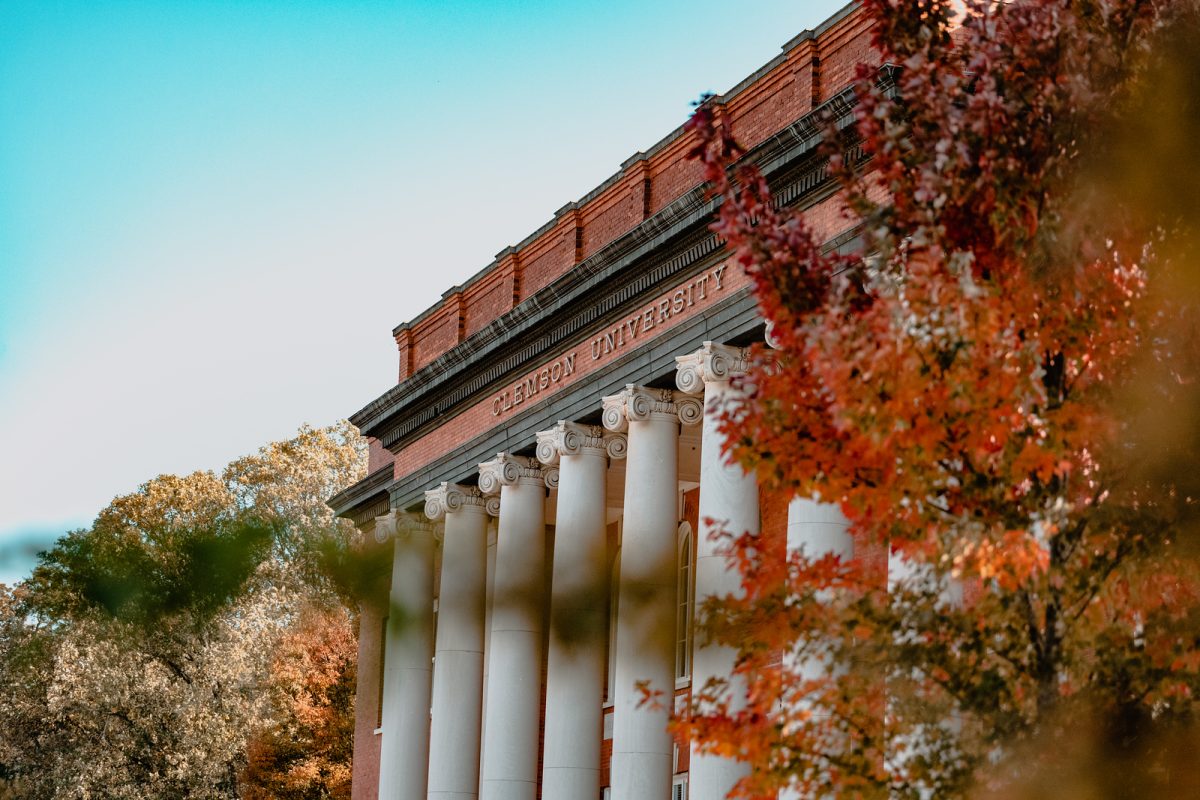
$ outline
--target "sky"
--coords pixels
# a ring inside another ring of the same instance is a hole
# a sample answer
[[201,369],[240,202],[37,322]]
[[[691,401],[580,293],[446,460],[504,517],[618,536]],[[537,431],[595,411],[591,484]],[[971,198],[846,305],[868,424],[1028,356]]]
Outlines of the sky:
[[839,10],[842,0],[489,2],[192,0],[180,2],[0,0],[0,583],[18,580],[57,536],[88,524],[109,501],[159,474],[214,469],[308,423],[323,426],[353,413],[394,385],[398,362],[391,332],[529,233],[682,123],[701,93],[725,91],[771,59],[789,39]]

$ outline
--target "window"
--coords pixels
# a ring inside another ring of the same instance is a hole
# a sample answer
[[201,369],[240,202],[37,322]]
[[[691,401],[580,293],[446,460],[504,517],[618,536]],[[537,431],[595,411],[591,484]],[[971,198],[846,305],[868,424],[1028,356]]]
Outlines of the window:
[[687,800],[688,792],[688,780],[686,775],[684,776],[676,776],[672,782],[672,792],[671,796],[672,800]]
[[693,570],[693,539],[691,525],[685,521],[680,523],[678,530],[677,595],[675,664],[675,678],[677,683],[690,681],[691,670]]

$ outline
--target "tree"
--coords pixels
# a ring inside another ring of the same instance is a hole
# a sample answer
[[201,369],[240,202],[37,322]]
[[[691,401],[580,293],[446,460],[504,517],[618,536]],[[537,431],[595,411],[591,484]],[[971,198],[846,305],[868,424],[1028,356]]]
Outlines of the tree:
[[[4,597],[0,619],[0,683],[13,702],[0,705],[0,767],[17,797],[217,798],[238,796],[248,743],[255,732],[278,724],[279,707],[270,692],[277,645],[294,641],[293,630],[309,607],[334,608],[336,598],[315,571],[316,540],[346,533],[310,500],[343,481],[348,485],[364,473],[361,440],[344,424],[319,430],[304,427],[295,439],[262,447],[258,455],[234,461],[220,477],[210,472],[155,478],[102,510],[90,528],[69,534],[43,555],[31,578]],[[349,752],[327,748],[312,759],[333,758],[328,771],[348,770]],[[329,610],[329,626],[339,623],[341,639],[354,639],[352,619]],[[345,703],[334,712],[349,714]]]
[[[1074,720],[1095,719],[1110,754],[1137,754],[1142,793],[1171,784],[1162,733],[1191,719],[1200,682],[1200,583],[1193,546],[1198,498],[1194,478],[1164,466],[1194,463],[1198,450],[1194,259],[1194,209],[1122,190],[1122,182],[1146,167],[1129,145],[1132,131],[1157,131],[1145,115],[1171,84],[1183,90],[1170,100],[1195,114],[1197,12],[1194,3],[1160,1],[969,3],[958,21],[951,1],[866,0],[874,47],[896,75],[897,97],[877,86],[878,68],[860,67],[854,129],[842,135],[829,125],[825,150],[863,249],[853,255],[825,251],[801,215],[778,206],[712,103],[702,103],[689,125],[720,211],[714,227],[749,274],[780,350],[758,350],[746,383],[749,396],[724,413],[730,453],[769,489],[839,504],[860,553],[885,548],[893,568],[887,577],[878,562],[796,553],[783,561],[780,537],[729,534],[730,559],[742,576],[742,592],[706,604],[704,635],[736,649],[746,696],[732,699],[728,685],[703,686],[682,729],[708,749],[747,760],[756,767],[736,791],[763,798],[790,784],[805,796],[957,797],[1002,780],[992,766],[1016,751],[1027,755],[1004,780],[1016,780],[1061,749]],[[1170,440],[1133,401],[1154,404],[1153,417],[1180,420]],[[858,141],[865,156],[855,163],[845,157]],[[824,664],[817,678],[796,665]]]
[[344,608],[307,607],[298,622],[276,648],[268,687],[275,710],[271,724],[260,730],[249,745],[247,765],[241,778],[246,800],[315,800],[350,797],[354,723],[354,700],[357,648],[350,615]]
[[274,554],[278,562],[293,565],[308,582],[328,588],[322,564],[329,547],[345,547],[350,543],[357,543],[358,530],[348,521],[335,518],[326,501],[335,494],[364,476],[367,453],[366,441],[349,422],[343,420],[328,428],[317,429],[304,425],[292,439],[266,444],[255,454],[236,459],[225,468],[222,477],[238,508],[280,523],[280,533],[275,538]]

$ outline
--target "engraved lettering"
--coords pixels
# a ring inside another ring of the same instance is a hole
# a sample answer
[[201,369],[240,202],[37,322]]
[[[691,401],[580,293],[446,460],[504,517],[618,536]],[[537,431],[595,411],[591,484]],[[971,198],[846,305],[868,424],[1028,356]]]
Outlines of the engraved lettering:
[[[639,312],[589,341],[593,361],[633,345],[639,336],[646,334],[659,324],[707,299],[710,287],[715,293],[724,290],[724,275],[728,265],[722,264],[672,291],[666,296],[642,308]],[[520,379],[493,397],[491,401],[492,417],[498,417],[527,402],[533,402],[536,397],[573,375],[577,367],[577,355],[585,346],[580,344],[575,351],[563,356]]]

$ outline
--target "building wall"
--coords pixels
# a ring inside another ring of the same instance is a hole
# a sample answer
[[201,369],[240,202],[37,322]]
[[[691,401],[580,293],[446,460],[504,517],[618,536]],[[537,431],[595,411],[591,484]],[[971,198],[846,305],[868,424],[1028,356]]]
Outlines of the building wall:
[[[643,153],[634,154],[607,182],[559,210],[552,220],[522,242],[499,253],[494,261],[461,286],[451,287],[436,305],[393,331],[399,352],[399,384],[421,377],[442,355],[471,338],[487,336],[493,323],[546,292],[581,264],[621,245],[627,235],[696,190],[701,176],[699,165],[685,158],[696,142],[679,129]],[[675,285],[647,295],[637,315],[642,321],[637,336],[624,319],[563,344],[555,356],[527,372],[516,374],[438,419],[438,425],[390,450],[373,438],[370,444],[371,473],[391,462],[394,481],[429,472],[440,459],[486,431],[503,429],[515,417],[579,386],[602,385],[613,365],[641,353],[649,360],[655,352],[655,341],[701,318],[721,314],[732,297],[748,293],[749,279],[738,266],[717,256]],[[779,55],[716,102],[741,142],[749,147],[765,142],[849,86],[859,63],[878,63],[869,45],[868,22],[859,10],[852,9],[787,43]],[[358,706],[356,710],[354,800],[374,798],[379,772],[379,736],[375,735],[379,693],[381,612],[365,605],[361,619]],[[804,203],[804,217],[820,238],[831,240],[847,227],[839,197],[815,196]],[[779,542],[780,557],[786,557],[787,497],[760,495],[762,531]],[[887,551],[878,548],[855,551],[886,579]],[[601,784],[609,786],[612,739],[604,736],[601,757]],[[697,490],[693,489],[683,507],[695,531]],[[677,773],[688,770],[688,743],[681,742]],[[675,693],[679,702],[687,702],[691,686],[679,686]],[[703,298],[696,288],[701,277],[708,281]],[[542,665],[542,701],[544,713],[546,665]],[[652,332],[644,324],[653,318]]]

